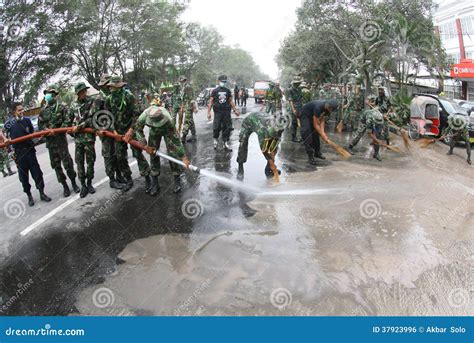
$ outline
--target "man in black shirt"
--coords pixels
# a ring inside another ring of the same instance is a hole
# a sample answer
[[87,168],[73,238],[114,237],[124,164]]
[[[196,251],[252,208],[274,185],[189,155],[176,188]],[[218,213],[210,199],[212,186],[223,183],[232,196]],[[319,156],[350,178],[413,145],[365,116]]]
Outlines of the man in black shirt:
[[312,165],[316,165],[315,158],[326,159],[321,153],[320,142],[320,136],[325,142],[329,142],[329,139],[325,132],[325,119],[330,115],[332,111],[336,110],[338,106],[338,102],[335,100],[315,100],[305,104],[302,108],[300,119],[301,125],[301,131],[303,142],[305,146],[305,149],[308,155],[308,162]]
[[208,107],[208,120],[211,120],[211,108],[213,109],[214,113],[213,131],[214,143],[214,149],[217,149],[218,145],[218,139],[221,132],[222,132],[222,138],[224,142],[224,148],[228,151],[232,151],[229,141],[231,132],[233,130],[231,118],[231,109],[238,117],[240,114],[232,100],[232,94],[230,89],[226,87],[227,79],[227,75],[222,75],[218,77],[219,86],[212,91]]
[[[30,172],[39,191],[41,200],[47,202],[52,201],[44,192],[44,185],[43,174],[37,160],[35,147],[33,140],[28,140],[13,145],[15,153],[15,159],[17,166],[20,181],[23,187],[23,191],[27,194],[29,207],[34,205],[34,201],[30,191],[31,187],[29,180],[29,174]],[[34,129],[30,119],[23,117],[24,109],[21,103],[14,103],[12,108],[15,118],[10,119],[5,125],[5,129],[10,139],[6,141],[8,145],[10,140],[34,133]]]

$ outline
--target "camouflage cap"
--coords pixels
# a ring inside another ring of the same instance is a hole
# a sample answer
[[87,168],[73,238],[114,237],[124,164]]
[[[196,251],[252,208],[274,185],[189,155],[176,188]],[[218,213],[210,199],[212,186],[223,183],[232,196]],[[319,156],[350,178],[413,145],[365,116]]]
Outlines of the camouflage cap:
[[59,88],[57,84],[51,84],[49,85],[48,85],[46,89],[43,92],[44,94],[51,93],[59,94]]
[[298,76],[295,76],[291,82],[292,84],[299,83],[303,82],[303,80],[301,76],[297,75]]
[[179,82],[182,82],[187,81],[187,77],[183,75],[179,77]]
[[110,80],[110,75],[108,74],[102,74],[102,75],[98,84],[99,87],[102,87],[107,85]]
[[107,85],[109,87],[115,87],[120,88],[126,85],[127,83],[123,81],[121,77],[119,76],[114,76],[116,75],[112,76],[111,76],[109,81]]
[[76,94],[77,94],[83,90],[85,89],[86,90],[90,88],[91,87],[88,87],[84,82],[80,82],[76,84],[74,88]]
[[380,125],[383,124],[384,121],[383,114],[377,110],[372,110],[371,113],[372,118],[375,123],[376,124]]

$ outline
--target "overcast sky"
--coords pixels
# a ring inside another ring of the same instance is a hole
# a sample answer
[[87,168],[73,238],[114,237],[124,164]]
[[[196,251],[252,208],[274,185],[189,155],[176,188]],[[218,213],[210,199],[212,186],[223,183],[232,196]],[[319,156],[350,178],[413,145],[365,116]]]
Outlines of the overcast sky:
[[293,29],[296,18],[295,10],[300,6],[301,0],[225,0],[191,0],[189,7],[183,15],[183,20],[214,26],[224,38],[224,43],[233,46],[237,44],[252,55],[256,63],[260,66],[261,70],[274,79],[278,77],[278,68],[274,59],[277,53],[282,39]]

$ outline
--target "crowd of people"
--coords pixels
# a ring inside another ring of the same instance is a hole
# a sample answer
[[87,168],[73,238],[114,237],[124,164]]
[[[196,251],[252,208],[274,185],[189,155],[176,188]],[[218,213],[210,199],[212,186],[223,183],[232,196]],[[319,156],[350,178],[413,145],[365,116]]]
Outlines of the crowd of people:
[[[101,151],[110,187],[127,192],[134,186],[128,158],[128,147],[131,140],[138,141],[142,146],[131,145],[132,155],[137,161],[139,172],[144,179],[145,193],[155,197],[160,191],[159,176],[161,172],[160,158],[156,153],[164,139],[168,155],[182,160],[184,166],[188,167],[190,163],[186,153],[185,144],[190,133],[192,142],[196,141],[196,128],[193,115],[198,111],[193,90],[185,76],[181,76],[172,93],[148,93],[139,102],[119,76],[103,75],[98,83],[99,93],[93,97],[88,95],[88,86],[82,82],[75,85],[76,101],[69,107],[62,103],[59,95],[61,90],[53,83],[44,90],[44,104],[38,118],[38,129],[46,132],[45,139],[51,165],[66,197],[70,196],[71,190],[82,198],[95,193],[93,184],[96,156],[95,145],[97,135],[101,141]],[[288,127],[293,142],[304,144],[309,164],[317,166],[316,159],[325,159],[321,151],[320,139],[331,146],[335,145],[326,132],[329,116],[334,115],[337,128],[352,132],[352,139],[346,148],[350,154],[354,154],[354,148],[366,132],[373,146],[373,158],[381,162],[380,146],[390,147],[389,130],[401,130],[390,121],[388,115],[393,108],[383,88],[378,88],[378,96],[370,95],[366,100],[360,87],[349,85],[344,93],[327,83],[319,90],[314,83],[310,86],[299,76],[295,76],[290,87],[283,92],[279,84],[271,82],[265,97],[265,106],[259,111],[251,113],[244,118],[239,135],[238,168],[237,178],[243,179],[250,135],[256,132],[262,153],[267,161],[265,172],[266,177],[278,176],[280,172],[274,163],[283,132]],[[218,86],[211,91],[207,109],[208,120],[213,120],[213,147],[218,150],[221,137],[225,151],[232,151],[230,136],[233,130],[231,112],[240,115],[237,104],[245,108],[248,95],[246,88],[236,86],[233,93],[227,86],[227,75],[220,75],[218,79]],[[34,205],[29,176],[33,178],[42,201],[51,201],[44,191],[43,173],[37,159],[34,140],[27,139],[12,144],[20,181],[27,196],[29,205]],[[15,102],[11,108],[13,116],[7,121],[0,132],[0,141],[10,145],[12,140],[34,133],[32,121],[25,116],[22,102]],[[182,188],[181,181],[182,167],[170,161],[170,166],[174,179],[174,192],[179,193]],[[451,127],[442,137],[449,135],[452,141],[465,138],[465,128]],[[0,164],[4,176],[13,175],[8,163],[4,162],[5,149],[0,149],[2,160]],[[68,149],[67,134],[74,136],[75,152],[73,160]],[[287,109],[283,110],[284,96],[287,102]],[[145,126],[149,128],[148,138],[144,133]],[[467,162],[470,164],[470,143]],[[144,151],[151,155],[147,160]]]

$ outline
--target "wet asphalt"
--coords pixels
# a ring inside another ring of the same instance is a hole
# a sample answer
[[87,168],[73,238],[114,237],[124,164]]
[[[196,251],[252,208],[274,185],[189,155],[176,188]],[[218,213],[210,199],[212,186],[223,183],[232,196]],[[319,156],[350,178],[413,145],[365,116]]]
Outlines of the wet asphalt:
[[[385,152],[383,165],[370,157],[370,146],[365,138],[358,144],[356,156],[347,162],[323,145],[327,160],[318,162],[318,171],[307,163],[303,145],[291,142],[285,132],[276,163],[282,169],[281,186],[264,177],[265,162],[254,135],[251,139],[248,162],[245,166],[245,185],[259,190],[276,191],[296,188],[297,192],[290,196],[257,195],[247,190],[221,184],[210,178],[187,172],[183,178],[183,192],[173,195],[173,181],[168,164],[162,160],[161,191],[157,198],[144,194],[143,181],[134,168],[135,187],[128,193],[115,192],[105,183],[94,196],[79,200],[25,237],[14,235],[8,242],[8,254],[0,263],[1,315],[122,315],[124,311],[99,313],[97,304],[90,305],[93,291],[105,285],[114,291],[116,302],[131,315],[230,314],[387,314],[391,315],[404,313],[391,304],[380,305],[386,294],[382,288],[395,282],[408,288],[425,273],[439,264],[452,263],[456,258],[447,259],[437,250],[418,251],[419,245],[442,248],[428,240],[420,227],[437,229],[436,223],[419,223],[430,211],[414,215],[412,209],[403,205],[407,195],[400,193],[404,185],[412,191],[414,201],[429,184],[424,181],[425,170],[441,165],[438,160],[415,159]],[[200,110],[196,117],[198,142],[187,142],[186,148],[192,163],[215,174],[235,180],[237,165],[238,134],[242,119],[233,117],[232,152],[212,148],[212,125],[207,122],[205,110]],[[298,312],[282,313],[280,307],[269,304],[267,292],[273,294],[268,280],[292,283],[293,302],[298,301]],[[368,195],[359,193],[375,194],[389,214],[382,212],[383,220],[361,221],[358,204]],[[324,188],[344,189],[335,196],[318,197],[295,196],[298,192],[317,191]],[[466,221],[447,228],[456,233],[472,220],[472,212],[462,208],[460,218]],[[406,267],[411,273],[395,272],[397,259],[403,259],[403,254],[412,256]],[[458,240],[469,247],[457,260],[463,262],[472,249],[471,240],[463,236]],[[209,312],[183,310],[183,300],[191,303],[191,307],[211,307]],[[332,135],[342,146],[347,144],[350,133]],[[363,273],[349,270],[359,263],[372,265]],[[456,277],[456,284],[465,290],[467,281],[464,274]],[[389,188],[394,202],[387,206],[382,200]],[[405,175],[410,167],[418,174],[411,179]],[[143,298],[154,291],[159,292],[146,303]],[[250,100],[247,111],[260,109]],[[201,288],[209,288],[207,295],[195,294]],[[472,189],[465,185],[463,191],[472,196]],[[141,306],[132,304],[138,296]],[[387,250],[394,253],[388,260]],[[367,300],[376,293],[376,300]],[[161,283],[152,287],[148,283]],[[342,232],[342,237],[333,231]]]

